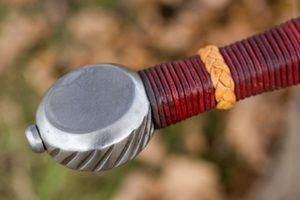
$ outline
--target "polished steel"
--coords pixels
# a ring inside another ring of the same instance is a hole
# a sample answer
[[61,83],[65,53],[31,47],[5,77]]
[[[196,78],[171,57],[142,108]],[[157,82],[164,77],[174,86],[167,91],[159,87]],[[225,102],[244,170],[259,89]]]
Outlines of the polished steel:
[[30,145],[33,151],[37,153],[41,153],[45,151],[45,148],[36,125],[32,125],[25,130],[25,134]]
[[86,66],[68,74],[57,81],[44,97],[37,111],[35,129],[31,128],[27,129],[26,133],[28,140],[34,151],[39,152],[45,150],[58,162],[72,169],[88,171],[99,171],[117,167],[132,159],[146,146],[154,132],[154,126],[152,121],[150,104],[147,97],[143,84],[138,74],[116,65],[108,64],[95,64]]

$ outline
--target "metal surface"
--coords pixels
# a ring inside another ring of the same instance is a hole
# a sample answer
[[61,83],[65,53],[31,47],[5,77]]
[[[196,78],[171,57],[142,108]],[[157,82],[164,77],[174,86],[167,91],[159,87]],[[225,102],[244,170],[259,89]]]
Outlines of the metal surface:
[[[40,144],[43,144],[47,152],[58,162],[72,169],[90,171],[98,171],[113,168],[121,165],[134,158],[146,145],[150,139],[154,131],[151,113],[150,105],[146,95],[144,87],[140,77],[136,74],[116,65],[106,64],[86,66],[68,74],[56,82],[52,88],[50,88],[39,106],[36,117],[36,123],[38,128],[41,141],[35,140],[28,137],[29,142],[34,150],[41,151]],[[32,135],[30,131],[27,135]]]
[[41,153],[45,151],[45,149],[41,138],[37,128],[36,125],[32,125],[25,130],[25,134],[30,145],[33,151],[37,153]]

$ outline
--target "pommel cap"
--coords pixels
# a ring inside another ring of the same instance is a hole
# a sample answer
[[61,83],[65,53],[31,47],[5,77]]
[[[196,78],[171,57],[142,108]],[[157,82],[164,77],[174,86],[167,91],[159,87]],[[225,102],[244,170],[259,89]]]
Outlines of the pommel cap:
[[32,138],[27,136],[33,149],[37,152],[41,152],[45,150],[58,162],[72,169],[88,171],[99,171],[117,167],[134,158],[146,145],[154,132],[154,128],[151,115],[151,108],[142,82],[138,74],[117,65],[107,64],[97,64],[93,65],[89,65],[74,71],[64,76],[55,83],[47,92],[39,106],[36,116],[36,125],[34,131],[26,131],[30,136],[34,133]]

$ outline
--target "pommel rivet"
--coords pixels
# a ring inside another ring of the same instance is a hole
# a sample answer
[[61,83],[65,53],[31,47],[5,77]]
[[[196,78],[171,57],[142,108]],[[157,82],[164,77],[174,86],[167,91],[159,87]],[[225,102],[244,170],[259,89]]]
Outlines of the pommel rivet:
[[45,151],[44,145],[41,138],[38,130],[36,126],[37,125],[31,125],[25,130],[25,134],[30,145],[33,151],[37,153],[41,153]]

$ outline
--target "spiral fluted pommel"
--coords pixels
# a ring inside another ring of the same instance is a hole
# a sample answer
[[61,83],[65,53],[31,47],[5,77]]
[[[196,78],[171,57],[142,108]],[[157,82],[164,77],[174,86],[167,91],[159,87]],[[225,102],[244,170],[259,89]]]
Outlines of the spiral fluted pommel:
[[90,65],[74,71],[58,80],[54,85],[47,93],[39,106],[36,117],[36,124],[27,129],[26,135],[33,150],[37,152],[47,151],[56,161],[72,169],[87,171],[99,171],[117,167],[134,158],[146,145],[154,132],[154,128],[151,115],[151,108],[142,82],[139,76],[135,73],[116,65],[106,64],[101,64],[97,65]]

